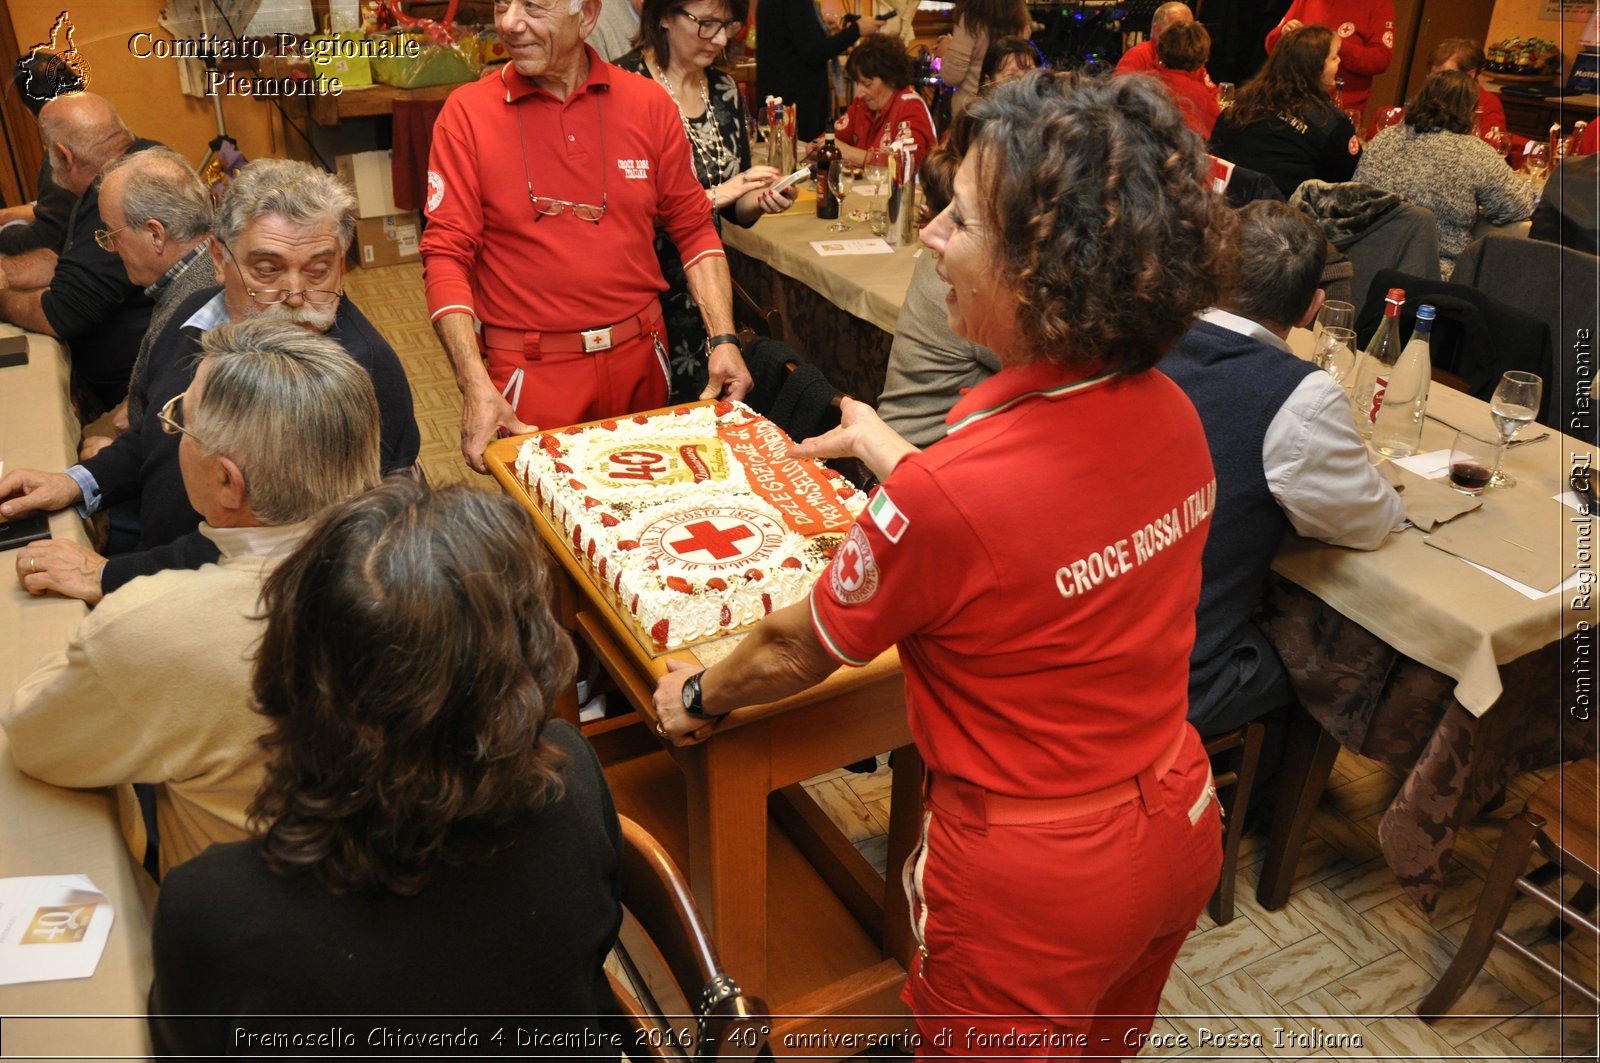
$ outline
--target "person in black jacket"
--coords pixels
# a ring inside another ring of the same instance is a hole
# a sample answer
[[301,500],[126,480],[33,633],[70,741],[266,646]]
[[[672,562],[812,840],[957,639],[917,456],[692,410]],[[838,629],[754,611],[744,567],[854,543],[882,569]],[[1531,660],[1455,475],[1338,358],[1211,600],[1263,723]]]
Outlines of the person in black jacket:
[[[16,255],[40,249],[60,251],[77,196],[54,181],[49,157],[47,152],[42,159],[37,181],[37,197],[33,202],[0,210],[0,255]],[[83,91],[84,85],[78,74],[59,56],[49,53],[37,53],[23,57],[13,70],[13,82],[19,99],[36,118],[44,105],[58,95]]]
[[[166,875],[154,919],[150,1027],[156,1055],[221,1056],[248,1044],[274,1055],[297,1034],[324,1034],[332,1024],[363,1053],[406,1034],[451,1036],[439,1056],[533,1053],[588,1058],[617,1052],[604,1017],[616,1010],[603,966],[620,926],[621,829],[598,759],[574,727],[549,717],[553,700],[572,680],[576,654],[550,611],[551,586],[528,515],[508,499],[456,485],[436,493],[398,477],[333,510],[268,580],[263,596],[267,625],[256,664],[253,692],[266,723],[267,778],[250,810],[259,838],[212,848]],[[541,1034],[539,1043],[517,1043],[512,1024],[494,1016],[537,1016],[520,1024]],[[548,1042],[556,1035],[588,1038],[582,1051]]]
[[353,304],[342,297],[342,263],[353,234],[356,205],[353,194],[333,176],[304,163],[262,159],[245,168],[230,185],[220,206],[210,253],[222,287],[201,291],[181,304],[152,348],[141,383],[147,400],[144,416],[108,447],[61,474],[21,468],[0,477],[0,515],[7,519],[79,505],[84,516],[114,506],[109,559],[66,540],[53,540],[24,568],[19,561],[18,578],[31,594],[53,593],[93,603],[137,576],[169,568],[196,568],[217,558],[216,547],[198,533],[199,517],[188,503],[179,468],[177,439],[163,431],[158,417],[165,403],[188,388],[201,335],[214,326],[266,314],[326,333],[371,374],[382,417],[382,467],[385,474],[411,467],[421,446],[409,385],[396,353]]
[[1310,25],[1285,33],[1261,72],[1240,88],[1235,104],[1218,119],[1210,140],[1211,154],[1269,176],[1286,197],[1304,181],[1314,179],[1336,183],[1350,180],[1360,159],[1361,145],[1351,121],[1335,105],[1332,95],[1339,67],[1340,38],[1324,26]]
[[812,0],[765,0],[757,6],[757,97],[779,96],[788,104],[798,105],[796,131],[799,141],[811,141],[831,127],[831,91],[828,80],[827,61],[849,50],[860,38],[877,32],[883,21],[865,16],[830,35]]
[[77,197],[60,249],[42,248],[20,255],[0,256],[0,320],[62,340],[71,354],[73,394],[81,421],[89,421],[116,405],[124,397],[140,341],[148,327],[152,306],[141,287],[131,283],[119,256],[98,245],[96,233],[105,227],[98,208],[96,179],[104,166],[128,153],[155,146],[157,142],[135,138],[110,103],[94,93],[81,92],[52,99],[40,111],[40,127],[55,180]]

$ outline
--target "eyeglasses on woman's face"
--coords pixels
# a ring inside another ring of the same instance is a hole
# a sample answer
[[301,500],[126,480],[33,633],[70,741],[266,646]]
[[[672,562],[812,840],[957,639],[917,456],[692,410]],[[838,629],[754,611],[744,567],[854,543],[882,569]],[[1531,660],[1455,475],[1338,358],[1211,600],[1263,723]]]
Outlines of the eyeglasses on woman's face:
[[743,21],[735,19],[716,19],[699,17],[682,8],[678,8],[674,12],[691,21],[696,27],[698,35],[701,39],[712,40],[720,33],[725,33],[727,39],[731,40],[736,37],[743,27]]

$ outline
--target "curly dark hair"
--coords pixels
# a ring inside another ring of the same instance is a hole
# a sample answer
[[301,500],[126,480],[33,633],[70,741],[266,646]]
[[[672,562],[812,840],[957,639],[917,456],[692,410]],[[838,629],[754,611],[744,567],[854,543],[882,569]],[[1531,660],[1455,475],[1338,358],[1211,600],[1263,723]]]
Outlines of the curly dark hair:
[[896,91],[904,89],[911,83],[914,73],[913,63],[902,41],[896,36],[874,35],[866,38],[851,51],[846,61],[846,76],[853,81],[877,78]]
[[267,580],[263,594],[267,628],[255,662],[254,693],[258,711],[269,719],[267,778],[249,811],[264,859],[280,875],[310,872],[332,894],[387,891],[408,896],[421,890],[439,865],[479,862],[503,844],[513,823],[560,797],[563,755],[540,738],[551,704],[574,675],[575,651],[550,611],[551,586],[529,516],[506,498],[457,485],[434,492],[407,477],[397,477],[327,513],[298,549]]
[[1320,25],[1306,25],[1283,35],[1261,71],[1239,88],[1236,101],[1226,119],[1231,125],[1238,126],[1271,119],[1282,113],[1303,121],[1309,121],[1321,110],[1337,111],[1321,80],[1323,68],[1335,39],[1332,30]]
[[[634,39],[634,46],[648,51],[658,66],[664,68],[671,60],[671,51],[667,29],[664,25],[665,20],[684,10],[686,0],[644,0],[639,13],[640,19],[638,35]],[[749,0],[720,0],[729,10],[729,17],[745,23],[749,10]]]
[[956,0],[952,14],[953,25],[966,27],[970,33],[983,29],[991,40],[1004,36],[1025,35],[1031,27],[1032,19],[1024,0]]
[[1038,47],[1024,37],[1012,35],[999,38],[991,43],[983,59],[980,76],[980,86],[989,84],[1006,60],[1014,57],[1023,69],[1047,69],[1048,65]]
[[1478,84],[1471,75],[1458,71],[1442,71],[1427,78],[1405,110],[1405,123],[1418,133],[1445,131],[1461,134],[1471,133],[1479,94]]
[[979,208],[1000,276],[1017,298],[1020,343],[1061,364],[1133,374],[1152,367],[1188,327],[1193,314],[1214,303],[1231,281],[1235,220],[1223,197],[1211,191],[1206,148],[1155,78],[1085,78],[1069,73],[1034,72],[977,100],[971,108],[975,126],[966,157],[975,161]]
[[1198,22],[1191,21],[1178,23],[1168,27],[1156,40],[1156,48],[1159,61],[1168,68],[1181,71],[1192,71],[1200,69],[1210,58],[1211,38],[1205,27]]

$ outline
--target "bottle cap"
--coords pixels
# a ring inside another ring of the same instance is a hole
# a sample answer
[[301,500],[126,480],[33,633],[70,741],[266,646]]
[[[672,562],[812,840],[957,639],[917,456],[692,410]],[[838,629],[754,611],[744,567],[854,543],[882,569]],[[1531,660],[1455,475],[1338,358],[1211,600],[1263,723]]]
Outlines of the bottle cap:
[[1435,308],[1431,305],[1427,304],[1423,304],[1418,307],[1416,315],[1417,320],[1422,321],[1431,321],[1435,318],[1436,314]]
[[1395,302],[1403,302],[1405,298],[1405,291],[1400,288],[1397,287],[1389,289],[1386,297],[1388,301]]

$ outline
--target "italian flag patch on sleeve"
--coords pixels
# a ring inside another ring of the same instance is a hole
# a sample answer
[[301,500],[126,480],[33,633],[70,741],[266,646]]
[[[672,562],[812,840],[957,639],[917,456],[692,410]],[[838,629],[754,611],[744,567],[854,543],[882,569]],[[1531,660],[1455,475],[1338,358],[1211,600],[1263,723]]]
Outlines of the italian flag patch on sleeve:
[[891,500],[884,489],[880,485],[868,507],[868,512],[875,524],[891,543],[898,543],[910,522]]

